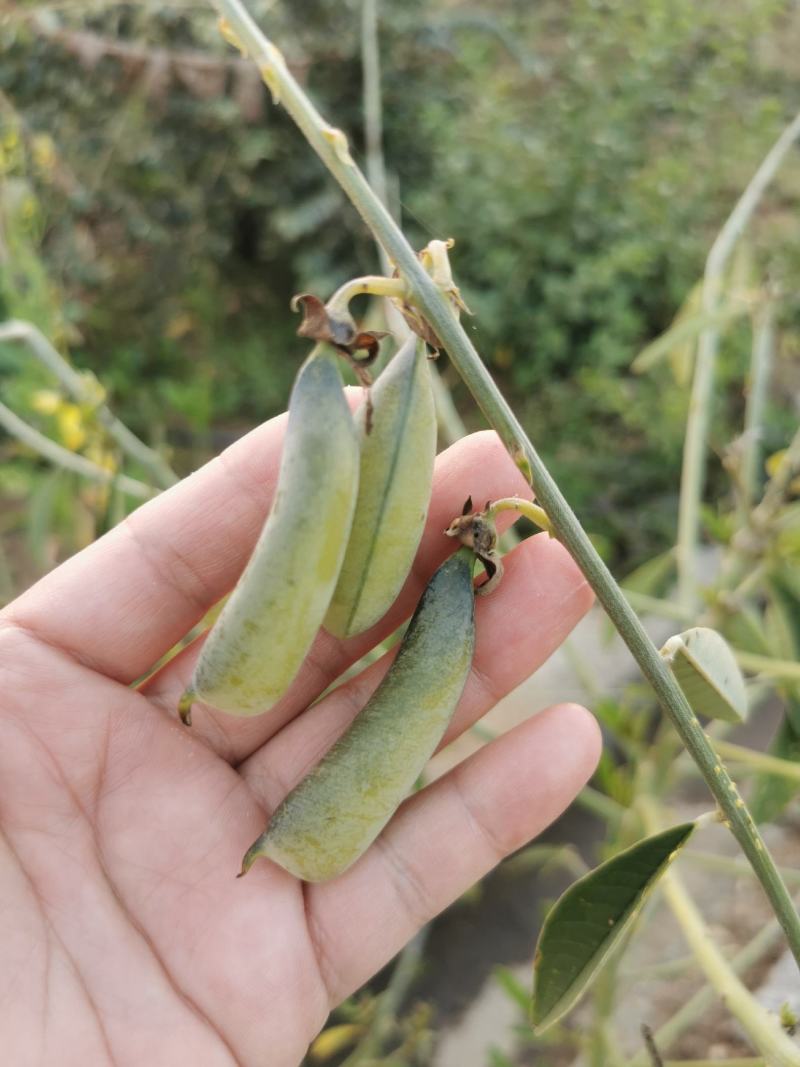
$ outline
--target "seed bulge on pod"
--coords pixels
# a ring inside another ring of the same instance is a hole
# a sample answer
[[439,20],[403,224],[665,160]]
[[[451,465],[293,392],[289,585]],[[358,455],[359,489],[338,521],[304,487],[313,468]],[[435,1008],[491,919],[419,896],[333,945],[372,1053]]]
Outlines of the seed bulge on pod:
[[425,344],[413,337],[406,341],[372,387],[371,429],[367,429],[365,405],[357,412],[361,448],[359,492],[353,526],[340,576],[324,623],[334,635],[345,638],[363,632],[377,622],[394,602],[409,572],[421,538],[430,500],[436,447],[436,415]]
[[259,856],[268,857],[299,878],[316,883],[340,875],[363,854],[410,791],[442,737],[464,689],[472,661],[475,641],[472,553],[462,548],[438,569],[425,590],[391,667],[353,723],[313,770],[287,796],[274,813],[266,829],[245,855],[241,873],[245,873]]
[[359,455],[357,431],[343,392],[336,354],[326,346],[318,346],[300,369],[291,394],[288,420],[274,502],[260,537],[245,570],[208,636],[179,709],[187,722],[192,700],[200,699],[227,713],[252,716],[268,710],[285,692],[297,674],[326,613],[337,581],[348,540],[357,497]]

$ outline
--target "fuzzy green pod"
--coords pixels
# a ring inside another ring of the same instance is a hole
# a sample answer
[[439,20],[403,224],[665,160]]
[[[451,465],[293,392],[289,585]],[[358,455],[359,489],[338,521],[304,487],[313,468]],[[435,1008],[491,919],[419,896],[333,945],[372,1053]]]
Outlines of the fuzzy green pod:
[[359,455],[357,431],[345,399],[335,352],[322,346],[315,349],[299,370],[289,402],[289,415],[274,502],[251,559],[209,635],[180,706],[182,718],[187,722],[192,700],[199,699],[234,715],[254,715],[268,710],[285,692],[297,673],[324,618],[337,581],[351,527],[357,497]]
[[379,620],[394,602],[409,572],[422,535],[430,499],[436,448],[436,415],[425,344],[412,336],[400,349],[372,388],[372,426],[367,433],[365,404],[357,414],[361,443],[359,493],[355,519],[339,579],[324,624],[332,634],[344,638],[363,632]]
[[425,590],[388,673],[351,725],[312,771],[284,799],[265,830],[243,859],[242,873],[246,872],[258,856],[266,856],[303,880],[321,883],[342,873],[365,852],[411,789],[444,733],[464,689],[472,661],[475,638],[474,624],[473,555],[463,548],[439,567]]

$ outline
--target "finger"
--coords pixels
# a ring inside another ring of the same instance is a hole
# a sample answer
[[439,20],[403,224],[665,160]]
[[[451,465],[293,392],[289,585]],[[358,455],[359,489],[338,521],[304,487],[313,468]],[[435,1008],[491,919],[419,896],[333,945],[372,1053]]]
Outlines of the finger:
[[[193,475],[138,510],[109,533],[51,573],[5,610],[0,617],[27,629],[100,672],[127,684],[143,674],[202,618],[206,611],[233,587],[251,553],[264,522],[275,489],[286,416],[282,415],[251,432]],[[450,509],[455,485],[461,494],[465,480],[474,481],[481,495],[490,486],[499,492],[519,492],[528,487],[494,435],[486,433],[468,438],[460,463],[444,465],[443,500]],[[435,520],[441,524],[443,511],[434,512]],[[440,552],[453,548],[446,542]]]
[[[592,592],[564,547],[544,534],[527,540],[505,557],[505,577],[495,592],[485,598],[476,598],[476,649],[464,692],[440,748],[452,741],[544,663],[591,606]],[[395,650],[326,696],[318,705],[296,719],[240,767],[240,771],[270,812],[346,730],[374,691],[394,657]]]
[[333,1007],[385,964],[424,925],[509,854],[528,842],[562,813],[593,772],[600,754],[600,733],[592,715],[576,705],[560,705],[509,731],[404,804],[376,843],[349,872],[327,884],[306,887],[306,911],[320,969]]
[[[222,756],[232,762],[239,762],[257,749],[296,715],[316,700],[342,672],[392,632],[413,610],[429,577],[445,556],[453,551],[453,542],[443,535],[443,530],[461,509],[465,498],[471,493],[480,500],[507,494],[531,492],[494,433],[478,433],[461,440],[437,458],[433,493],[425,529],[412,571],[394,605],[385,618],[368,632],[346,641],[341,641],[321,630],[296,679],[286,694],[266,715],[241,718],[218,712],[204,705],[197,705],[192,728]],[[181,694],[187,686],[203,642],[201,638],[171,661],[143,687],[142,691],[173,716]],[[507,514],[499,516],[509,522]]]
[[178,641],[235,582],[257,538],[274,491],[286,418],[283,414],[252,431],[194,474],[143,506],[107,534],[53,571],[7,608],[2,617],[32,632],[103,674],[128,684],[149,669],[168,648]]

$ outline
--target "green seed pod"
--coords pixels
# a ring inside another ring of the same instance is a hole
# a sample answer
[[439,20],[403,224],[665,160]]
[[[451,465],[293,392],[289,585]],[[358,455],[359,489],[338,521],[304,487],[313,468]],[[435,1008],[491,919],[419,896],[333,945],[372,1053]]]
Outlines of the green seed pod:
[[319,346],[300,368],[290,397],[289,416],[273,505],[250,561],[210,633],[180,705],[182,718],[187,722],[192,701],[198,698],[224,711],[239,715],[254,715],[268,710],[285,692],[296,675],[321,624],[335,588],[350,531],[357,496],[359,452],[357,431],[345,399],[335,351]]
[[340,875],[365,852],[411,789],[444,733],[466,684],[474,649],[473,556],[463,548],[440,567],[425,590],[390,670],[352,724],[313,770],[287,796],[272,816],[266,830],[245,854],[241,873],[245,873],[259,855],[268,857],[299,878],[316,883]]
[[337,637],[349,637],[367,630],[385,614],[398,594],[410,570],[422,533],[430,499],[436,446],[436,420],[429,368],[424,344],[412,337],[401,348],[372,388],[372,427],[366,431],[366,404],[356,413],[361,435],[361,457],[358,501],[351,535],[338,583],[325,620],[325,627]]

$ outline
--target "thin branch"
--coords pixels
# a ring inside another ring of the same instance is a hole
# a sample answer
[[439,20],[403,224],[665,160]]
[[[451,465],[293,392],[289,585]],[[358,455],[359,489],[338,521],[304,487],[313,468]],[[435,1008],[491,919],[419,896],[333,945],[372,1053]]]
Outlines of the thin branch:
[[341,1067],[364,1067],[374,1064],[382,1052],[384,1043],[394,1023],[416,974],[430,929],[429,924],[422,928],[412,940],[407,944],[398,957],[388,985],[380,997],[367,1032],[353,1051],[341,1065]]
[[769,657],[734,649],[737,661],[742,668],[754,674],[761,674],[767,677],[791,681],[800,681],[800,662],[779,660]]
[[[660,1048],[665,1049],[670,1047],[712,1009],[717,998],[716,990],[708,984],[695,993],[675,1014],[655,1032],[654,1037]],[[745,972],[758,963],[777,946],[783,933],[777,920],[770,920],[729,962],[729,967],[736,975]],[[647,1059],[643,1051],[630,1060],[627,1067],[647,1067]]]
[[[378,32],[378,0],[362,0],[361,50],[363,85],[364,133],[365,139],[367,180],[378,198],[388,209],[389,202],[383,145],[382,101],[380,55]],[[453,401],[451,393],[435,365],[430,366],[437,422],[442,437],[447,444],[452,444],[466,436],[467,430]],[[404,341],[410,331],[398,310],[388,300],[384,302],[388,327]],[[381,265],[385,274],[392,274],[392,265],[380,242],[376,240]]]
[[746,806],[741,805],[734,785],[674,678],[512,411],[493,380],[455,314],[449,299],[436,285],[382,203],[378,199],[351,157],[346,136],[323,119],[288,69],[278,48],[264,36],[240,0],[215,0],[226,36],[253,57],[275,97],[283,104],[310,144],[350,199],[407,282],[415,303],[447,350],[451,360],[486,417],[533,488],[557,535],[573,556],[635,658],[700,771],[732,831],[756,873],[784,929],[796,960],[800,963],[800,919],[776,867]]
[[[697,907],[685,888],[681,878],[673,871],[669,871],[661,878],[660,887],[688,945],[711,986],[748,1035],[755,1047],[773,1067],[800,1067],[800,1049],[785,1032],[776,1018],[766,1011],[746,988],[716,945]],[[647,798],[641,798],[639,805],[647,831],[653,833],[662,828],[655,805]]]
[[800,764],[726,741],[720,740],[716,742],[717,751],[725,758],[733,762],[738,762],[746,765],[756,770],[790,779],[800,784]]
[[[18,341],[24,343],[35,357],[51,372],[78,403],[92,406],[93,399],[86,381],[32,323],[17,320],[9,320],[0,325],[0,343]],[[157,484],[165,489],[178,482],[178,477],[161,456],[137,437],[103,402],[93,408],[97,419],[124,451],[148,470]]]
[[30,426],[5,405],[0,402],[0,425],[11,435],[55,465],[102,484],[113,484],[126,494],[141,499],[149,499],[158,493],[153,487],[123,475],[116,474],[96,464],[87,458],[63,447]]
[[756,317],[744,419],[743,452],[741,462],[741,499],[742,519],[746,525],[750,509],[755,501],[761,470],[762,445],[766,418],[766,409],[774,355],[775,337],[775,313],[773,301],[768,298]]
[[764,159],[717,236],[707,258],[703,286],[703,311],[710,323],[700,334],[690,399],[684,447],[678,519],[677,558],[680,602],[687,607],[694,607],[696,600],[695,562],[700,525],[700,507],[704,489],[706,453],[713,398],[715,367],[720,335],[717,317],[722,295],[723,275],[734,248],[784,159],[800,134],[800,113],[784,130]]

